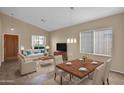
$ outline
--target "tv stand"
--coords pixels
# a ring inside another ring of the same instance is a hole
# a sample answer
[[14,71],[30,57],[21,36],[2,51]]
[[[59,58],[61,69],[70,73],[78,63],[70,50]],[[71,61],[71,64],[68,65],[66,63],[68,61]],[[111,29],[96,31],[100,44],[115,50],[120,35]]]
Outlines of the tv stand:
[[67,61],[68,57],[67,59],[67,52],[61,51],[56,51],[55,50],[54,55],[62,55],[64,61]]

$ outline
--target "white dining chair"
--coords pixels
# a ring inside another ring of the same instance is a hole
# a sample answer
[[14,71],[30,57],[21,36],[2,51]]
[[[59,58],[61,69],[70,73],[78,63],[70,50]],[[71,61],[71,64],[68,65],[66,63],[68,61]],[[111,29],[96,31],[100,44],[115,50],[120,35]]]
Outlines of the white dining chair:
[[57,55],[55,56],[54,57],[54,65],[55,73],[54,80],[56,80],[56,76],[59,75],[60,77],[61,85],[62,83],[62,77],[66,76],[67,74],[67,73],[60,69],[55,66],[64,62],[63,61],[62,55]]
[[113,60],[109,59],[105,62],[104,63],[104,68],[103,77],[102,81],[103,79],[103,84],[106,84],[106,81],[109,86],[109,75],[111,63],[111,61]]
[[104,69],[104,64],[101,65],[95,69],[93,76],[92,84],[95,85],[102,85],[104,83],[102,81]]
[[76,84],[83,85],[102,85],[103,83],[102,79],[103,77],[104,68],[104,64],[101,65],[94,70],[96,71],[94,71],[92,79],[88,78],[89,77],[84,77],[84,78],[78,81],[74,81],[70,84],[74,84],[78,85]]

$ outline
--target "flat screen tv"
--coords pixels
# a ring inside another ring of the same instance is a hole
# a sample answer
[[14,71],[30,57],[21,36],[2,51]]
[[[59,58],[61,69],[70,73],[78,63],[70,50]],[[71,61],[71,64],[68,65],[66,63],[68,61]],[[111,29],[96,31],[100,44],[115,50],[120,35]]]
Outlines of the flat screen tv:
[[56,50],[58,51],[62,51],[67,52],[67,43],[57,43],[56,46]]

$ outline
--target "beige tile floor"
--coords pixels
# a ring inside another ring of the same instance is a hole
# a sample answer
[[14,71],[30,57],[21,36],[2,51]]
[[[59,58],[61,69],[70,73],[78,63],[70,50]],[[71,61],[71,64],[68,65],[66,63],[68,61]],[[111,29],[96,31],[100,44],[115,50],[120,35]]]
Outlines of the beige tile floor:
[[[54,78],[54,68],[52,64],[45,66],[40,66],[39,64],[38,71],[27,75],[21,76],[19,71],[20,67],[20,62],[18,61],[8,61],[10,62],[6,62],[2,63],[2,66],[0,68],[0,85],[9,85],[9,84],[13,85],[17,84],[15,85],[56,85],[60,84],[59,81],[59,77],[57,77],[56,81],[52,78]],[[124,75],[118,73],[112,72],[110,72],[109,81],[110,81],[110,85],[123,85],[124,83]],[[68,75],[66,79],[64,79],[63,84],[65,85],[72,84],[73,86],[73,83],[70,83],[69,78],[68,80]]]

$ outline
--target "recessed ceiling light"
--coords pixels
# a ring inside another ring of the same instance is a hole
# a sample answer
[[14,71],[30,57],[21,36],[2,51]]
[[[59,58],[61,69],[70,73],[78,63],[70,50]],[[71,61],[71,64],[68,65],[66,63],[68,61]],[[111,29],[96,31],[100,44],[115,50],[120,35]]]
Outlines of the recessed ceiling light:
[[11,31],[14,31],[14,28],[10,28]]

